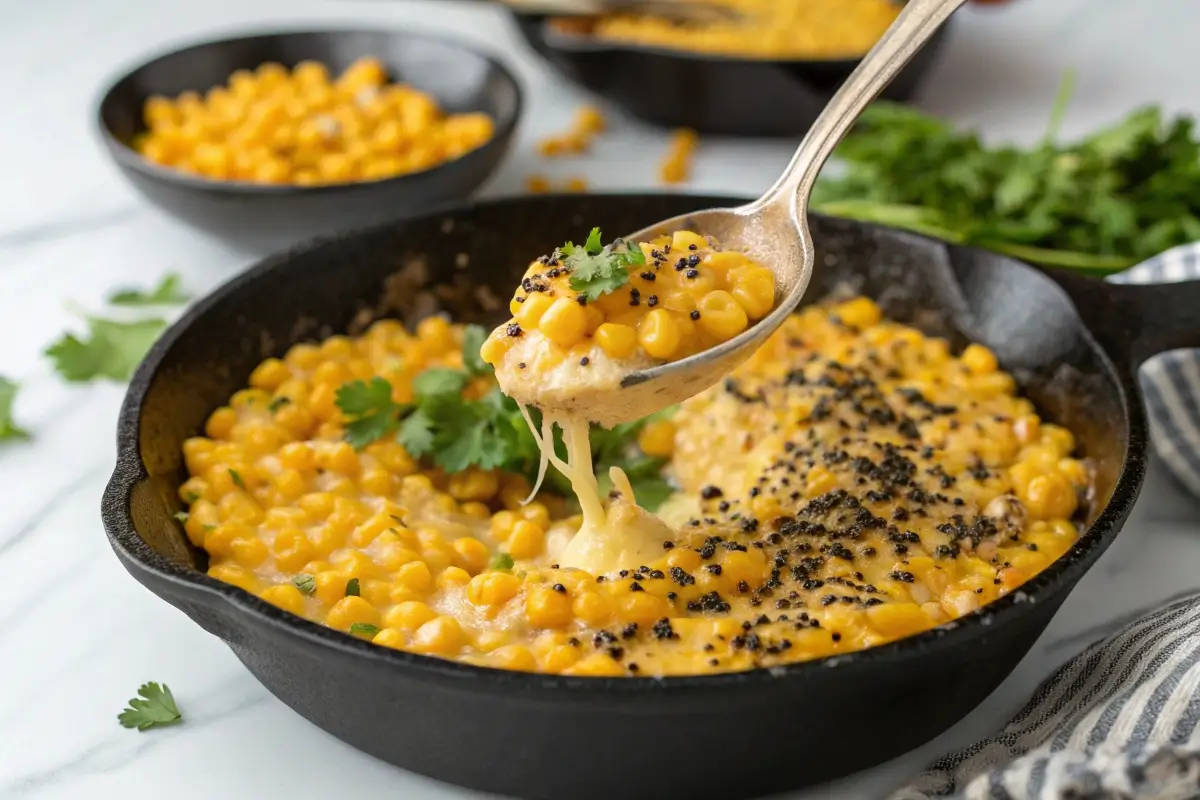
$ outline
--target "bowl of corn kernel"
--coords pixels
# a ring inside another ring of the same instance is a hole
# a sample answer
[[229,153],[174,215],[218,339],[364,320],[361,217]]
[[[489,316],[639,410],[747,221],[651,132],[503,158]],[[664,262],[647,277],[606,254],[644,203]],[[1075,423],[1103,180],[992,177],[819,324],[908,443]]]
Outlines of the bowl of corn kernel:
[[[513,14],[513,22],[530,46],[568,77],[648,122],[710,134],[760,136],[794,136],[804,133],[834,93],[898,15],[901,3],[894,0],[711,0],[739,12],[735,18],[719,22],[686,24],[652,16],[623,13],[596,17],[557,18]],[[953,19],[931,39],[881,95],[889,100],[908,100],[933,63]]]
[[97,111],[100,136],[119,169],[147,199],[174,217],[251,250],[276,249],[304,239],[467,198],[492,174],[507,150],[522,108],[521,90],[513,74],[495,58],[458,42],[410,32],[342,30],[258,34],[193,44],[153,58],[116,79],[104,93]]

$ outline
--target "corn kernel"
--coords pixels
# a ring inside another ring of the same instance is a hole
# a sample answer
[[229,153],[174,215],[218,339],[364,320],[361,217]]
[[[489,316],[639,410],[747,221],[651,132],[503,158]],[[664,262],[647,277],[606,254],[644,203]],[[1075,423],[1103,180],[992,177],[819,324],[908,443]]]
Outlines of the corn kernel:
[[1074,513],[1078,503],[1076,489],[1057,472],[1033,477],[1019,496],[1034,519],[1069,519]]
[[718,341],[725,341],[736,336],[745,330],[748,325],[747,314],[730,293],[720,290],[707,293],[697,304],[699,315],[699,324],[702,329]]
[[655,420],[646,424],[639,433],[637,439],[639,448],[647,455],[659,458],[669,458],[674,454],[676,429],[675,425],[668,420]]
[[648,312],[638,326],[638,339],[641,346],[650,356],[662,360],[670,360],[680,348],[682,341],[682,328],[677,317],[672,312],[659,308]]
[[563,348],[569,348],[581,340],[585,334],[587,323],[586,315],[582,307],[572,299],[559,296],[542,315],[537,327],[546,337]]
[[497,606],[502,605],[517,595],[521,586],[521,580],[510,573],[505,572],[489,571],[475,576],[468,585],[467,594],[469,601],[476,605],[487,606]]
[[452,617],[440,616],[422,625],[413,635],[408,647],[413,652],[443,655],[450,655],[460,650],[467,643],[467,637],[459,622]]
[[267,588],[261,595],[264,600],[284,610],[297,615],[303,615],[304,605],[304,597],[292,583],[284,583]]
[[515,524],[509,537],[507,543],[508,552],[516,559],[529,559],[535,557],[543,552],[545,541],[545,534],[543,529],[535,523],[525,520],[521,520]]
[[394,574],[394,582],[414,592],[422,593],[427,592],[433,587],[433,576],[428,565],[424,562],[414,561],[401,566]]
[[775,301],[775,286],[773,272],[763,267],[752,266],[739,268],[730,272],[730,293],[742,307],[750,319],[755,320],[763,318],[773,309]]
[[594,340],[611,359],[625,359],[630,357],[633,353],[638,341],[638,333],[629,326],[610,323],[602,323],[595,329]]
[[325,622],[328,626],[348,632],[352,624],[357,623],[376,625],[380,622],[380,615],[378,610],[366,600],[360,596],[346,596],[337,601],[326,615]]
[[572,600],[566,592],[558,592],[547,586],[533,587],[527,594],[525,601],[525,614],[531,625],[541,628],[563,628],[572,620]]

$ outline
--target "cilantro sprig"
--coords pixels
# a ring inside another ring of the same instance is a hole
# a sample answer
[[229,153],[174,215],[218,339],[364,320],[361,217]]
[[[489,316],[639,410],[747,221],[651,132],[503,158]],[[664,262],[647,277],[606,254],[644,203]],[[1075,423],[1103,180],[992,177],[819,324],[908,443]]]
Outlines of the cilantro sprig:
[[94,317],[87,317],[88,334],[82,339],[69,332],[45,350],[45,354],[50,358],[59,374],[68,382],[82,382],[102,378],[123,382],[129,380],[140,361],[168,324],[163,319],[148,319],[126,322]]
[[128,707],[118,715],[118,720],[123,727],[144,731],[154,727],[172,725],[181,721],[182,716],[168,687],[154,682],[147,682],[138,689],[138,696],[128,701]]
[[645,265],[645,255],[637,244],[631,246],[619,240],[603,246],[600,228],[593,228],[582,246],[578,246],[569,241],[560,248],[564,266],[570,271],[569,283],[572,289],[586,297],[589,302],[620,288],[630,280],[629,266]]
[[0,375],[0,441],[11,440],[21,440],[29,438],[29,433],[15,422],[13,415],[13,405],[19,388],[18,384]]
[[449,472],[460,472],[472,466],[526,472],[537,457],[536,444],[528,434],[517,404],[495,387],[479,400],[463,398],[462,393],[472,378],[491,373],[491,367],[481,360],[478,351],[487,333],[477,326],[468,326],[464,334],[462,358],[464,369],[430,368],[417,375],[412,384],[414,399],[412,403],[397,403],[392,398],[393,386],[385,378],[375,377],[370,382],[354,381],[339,387],[335,400],[346,419],[346,440],[358,449],[393,434],[412,456],[430,458],[433,463]]
[[[113,319],[89,315],[84,318],[88,331],[82,335],[65,333],[44,351],[61,377],[70,382],[78,383],[101,379],[123,382],[130,379],[137,366],[168,324],[166,320],[156,317],[145,317],[138,319]],[[130,288],[116,291],[107,298],[110,305],[128,307],[167,306],[185,303],[190,298],[182,291],[181,280],[176,273],[165,275],[156,287],[148,291]]]
[[155,288],[148,292],[133,288],[121,289],[111,294],[108,299],[109,303],[120,306],[152,306],[175,305],[186,303],[191,298],[183,291],[181,277],[175,273],[167,273]]
[[[426,459],[452,474],[474,466],[535,476],[539,460],[539,449],[515,402],[495,386],[479,399],[466,399],[462,394],[472,378],[491,374],[491,367],[478,358],[478,350],[487,334],[471,325],[463,335],[463,370],[440,367],[425,370],[412,380],[413,402],[399,403],[393,399],[393,384],[381,377],[341,385],[334,400],[346,419],[345,438],[356,450],[393,435],[411,456]],[[641,505],[653,511],[673,490],[660,473],[665,461],[643,455],[635,446],[636,436],[648,419],[607,430],[594,427],[592,440],[593,456],[604,492],[609,490],[607,471],[613,465],[624,468]],[[572,493],[565,479],[553,472],[549,486],[568,498]],[[556,449],[565,457],[565,448],[556,432]],[[534,410],[535,423],[540,419]]]

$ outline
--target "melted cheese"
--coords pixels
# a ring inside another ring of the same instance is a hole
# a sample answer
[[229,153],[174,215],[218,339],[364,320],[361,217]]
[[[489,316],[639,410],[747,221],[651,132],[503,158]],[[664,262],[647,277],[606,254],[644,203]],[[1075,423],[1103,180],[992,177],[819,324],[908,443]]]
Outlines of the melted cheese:
[[[606,507],[591,461],[590,426],[587,420],[576,415],[544,415],[541,430],[537,429],[526,409],[522,406],[522,412],[542,454],[542,467],[539,471],[539,485],[543,477],[546,463],[552,464],[568,479],[581,507],[582,523],[579,530],[557,557],[558,563],[564,567],[581,569],[595,575],[603,575],[649,562],[662,553],[662,542],[671,539],[671,529],[655,516],[637,506],[632,486],[623,471],[616,467],[611,468],[610,475],[615,490]],[[565,462],[554,451],[553,429],[556,424],[562,431],[567,453]]]

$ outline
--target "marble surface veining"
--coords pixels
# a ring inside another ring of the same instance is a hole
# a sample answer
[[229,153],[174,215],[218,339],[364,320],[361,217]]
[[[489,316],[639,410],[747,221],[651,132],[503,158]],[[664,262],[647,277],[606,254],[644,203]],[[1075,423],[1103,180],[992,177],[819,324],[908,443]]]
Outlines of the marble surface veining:
[[[98,516],[99,496],[114,459],[114,424],[123,388],[112,384],[69,387],[55,377],[40,352],[116,285],[152,283],[168,270],[179,271],[192,291],[204,292],[232,276],[252,259],[175,224],[139,200],[101,155],[91,125],[97,90],[121,66],[181,40],[252,26],[330,22],[405,25],[453,33],[505,54],[528,88],[528,113],[512,156],[484,190],[489,195],[519,192],[529,172],[586,176],[595,189],[651,188],[666,134],[612,113],[613,130],[585,161],[540,164],[531,151],[536,137],[564,128],[583,95],[522,49],[494,11],[476,3],[427,0],[208,0],[202,4],[147,0],[3,0],[0,28],[0,149],[6,161],[0,199],[0,372],[23,383],[16,414],[36,437],[0,452],[0,798],[126,798],[465,797],[468,793],[404,772],[351,749],[298,717],[251,678],[226,647],[128,578],[108,548]],[[1063,69],[1076,68],[1079,84],[1063,132],[1075,135],[1147,101],[1194,112],[1200,105],[1194,32],[1200,16],[1196,0],[1017,0],[998,9],[969,9],[920,98],[924,107],[982,129],[986,136],[1029,142],[1039,137]],[[1069,599],[1045,635],[1006,683],[975,712],[940,738],[884,766],[791,798],[879,797],[936,754],[989,730],[1022,702],[1040,679],[1107,629],[1143,609],[1200,584],[1200,506],[1153,464],[1146,489],[1125,532]],[[766,187],[788,160],[793,143],[705,138],[688,191],[756,193]],[[170,683],[187,718],[184,725],[143,734],[119,728],[114,716],[145,679]]]

